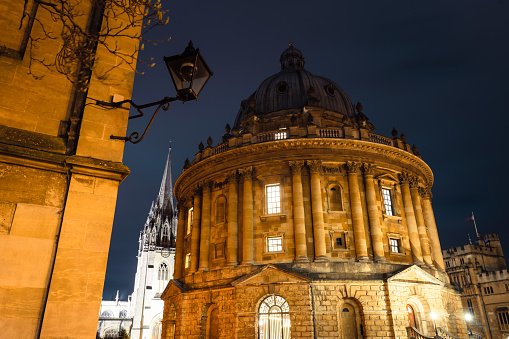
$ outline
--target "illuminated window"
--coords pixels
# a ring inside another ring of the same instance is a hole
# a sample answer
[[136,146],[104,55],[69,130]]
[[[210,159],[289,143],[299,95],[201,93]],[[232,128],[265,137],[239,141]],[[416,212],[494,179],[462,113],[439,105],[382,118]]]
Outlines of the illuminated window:
[[282,236],[277,236],[279,237],[267,237],[267,252],[279,252],[283,251],[283,240]]
[[111,329],[107,329],[104,333],[104,338],[118,338],[118,331],[116,329],[110,328]]
[[191,254],[189,253],[187,253],[185,259],[185,268],[189,268],[191,264]]
[[285,131],[281,131],[276,133],[275,134],[275,140],[282,140],[287,138],[287,132]]
[[400,250],[400,239],[391,238],[389,239],[390,243],[390,246],[391,252],[396,253],[401,253]]
[[391,190],[386,188],[382,188],[382,192],[385,210],[385,212],[387,215],[394,216],[392,199],[391,194]]
[[267,214],[270,214],[281,213],[281,203],[280,190],[280,186],[281,185],[278,184],[274,185],[267,185],[266,188],[266,198],[267,210]]
[[260,339],[291,339],[290,326],[289,306],[285,299],[276,295],[272,295],[263,300],[259,308],[259,317],[258,330]]
[[193,207],[188,210],[188,215],[186,229],[186,235],[187,235],[191,233],[192,229],[193,219],[194,209]]

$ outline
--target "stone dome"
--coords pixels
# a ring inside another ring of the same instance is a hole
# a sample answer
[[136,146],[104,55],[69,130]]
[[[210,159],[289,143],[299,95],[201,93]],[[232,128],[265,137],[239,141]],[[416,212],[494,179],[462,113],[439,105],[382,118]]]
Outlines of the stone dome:
[[324,77],[314,75],[310,72],[304,69],[305,59],[301,52],[291,44],[282,54],[280,58],[281,71],[265,79],[254,93],[241,103],[241,107],[237,115],[234,126],[238,127],[240,122],[252,114],[260,117],[261,116],[284,110],[299,109],[305,106],[310,106],[319,107],[351,117],[355,117],[355,110],[349,98],[343,90],[334,82]]

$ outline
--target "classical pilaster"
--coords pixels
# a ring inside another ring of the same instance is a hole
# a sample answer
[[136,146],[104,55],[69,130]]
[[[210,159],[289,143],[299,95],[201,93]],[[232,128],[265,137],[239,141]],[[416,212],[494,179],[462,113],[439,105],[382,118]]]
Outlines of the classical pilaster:
[[373,249],[374,256],[374,260],[379,261],[384,261],[385,259],[383,244],[383,236],[379,220],[380,217],[377,205],[376,193],[374,180],[373,175],[375,165],[369,164],[363,164],[363,170],[365,182],[366,195],[368,214],[372,245]]
[[254,210],[253,202],[252,181],[253,167],[249,167],[238,171],[241,173],[243,181],[243,206],[242,210],[243,216],[242,220],[243,232],[243,243],[242,250],[243,256],[242,265],[252,265],[254,262],[254,250],[253,245],[254,241],[253,208]]
[[186,212],[186,208],[184,206],[184,201],[178,201],[178,222],[177,226],[176,247],[175,256],[174,275],[174,279],[178,279],[183,277],[183,270],[185,257],[184,256],[184,246],[185,224],[186,220],[185,216]]
[[194,198],[193,209],[193,220],[191,240],[191,258],[190,273],[195,273],[198,269],[199,258],[200,246],[200,241],[201,219],[201,208],[202,192],[201,187],[197,186],[193,193]]
[[303,196],[303,190],[301,172],[304,162],[302,161],[293,161],[289,162],[292,173],[293,202],[294,220],[295,248],[295,261],[309,261],[307,254],[306,234],[305,225],[305,218]]
[[431,201],[432,197],[431,188],[427,187],[428,188],[422,188],[420,192],[422,199],[423,214],[425,222],[428,228],[431,245],[431,250],[434,262],[436,268],[444,271],[445,267],[436,224],[432,208]]
[[234,266],[238,264],[238,182],[237,175],[236,171],[233,171],[228,174],[229,189],[228,190],[228,229],[227,252],[227,261],[228,265]]
[[208,271],[209,269],[210,230],[211,222],[211,193],[212,181],[207,181],[203,183],[202,204],[201,224],[200,243],[200,250],[199,271]]
[[326,251],[324,227],[322,197],[319,171],[321,166],[321,161],[313,161],[307,161],[310,170],[311,192],[312,207],[313,227],[314,239],[315,257],[315,261],[327,260]]
[[422,253],[416,219],[415,216],[412,199],[409,186],[410,179],[410,175],[404,172],[399,175],[400,182],[405,215],[408,231],[413,262],[419,265],[423,263]]
[[365,260],[369,259],[368,254],[366,240],[365,227],[362,206],[360,191],[357,172],[359,164],[352,162],[347,162],[346,165],[348,174],[349,190],[351,206],[354,235],[354,240],[357,260]]
[[426,229],[422,208],[421,204],[421,200],[418,189],[418,179],[414,176],[410,181],[410,190],[412,198],[413,206],[417,225],[421,248],[423,258],[425,265],[432,266],[432,260],[430,251],[430,247],[428,235]]

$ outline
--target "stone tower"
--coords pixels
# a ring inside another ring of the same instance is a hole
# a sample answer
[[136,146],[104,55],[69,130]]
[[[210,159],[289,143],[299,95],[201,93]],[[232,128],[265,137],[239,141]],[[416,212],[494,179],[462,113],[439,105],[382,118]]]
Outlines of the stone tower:
[[404,338],[419,332],[430,337],[435,334],[434,320],[438,331],[466,337],[466,328],[461,316],[461,303],[446,274],[431,202],[432,172],[415,147],[408,144],[405,136],[394,130],[391,138],[373,132],[375,128],[364,113],[361,103],[354,106],[344,91],[334,82],[324,77],[314,75],[305,69],[305,59],[299,50],[291,46],[280,57],[281,71],[265,79],[255,92],[242,102],[232,130],[228,126],[220,144],[214,146],[210,136],[206,148],[201,144],[194,161],[187,162],[175,185],[175,193],[179,206],[175,276],[164,292],[163,338],[170,338],[362,338]]
[[160,338],[163,307],[163,302],[160,297],[169,280],[173,277],[174,267],[175,246],[177,227],[177,212],[174,202],[173,187],[171,167],[171,147],[167,159],[159,193],[156,200],[152,202],[143,230],[140,232],[137,269],[131,305],[131,314],[133,318],[133,324],[131,335],[132,339]]

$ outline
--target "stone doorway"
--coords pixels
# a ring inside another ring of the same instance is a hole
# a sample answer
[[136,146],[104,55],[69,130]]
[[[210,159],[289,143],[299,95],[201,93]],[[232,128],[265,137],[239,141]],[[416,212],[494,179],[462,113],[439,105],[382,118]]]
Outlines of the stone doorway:
[[344,304],[341,311],[341,320],[343,332],[343,338],[348,339],[358,339],[357,328],[357,324],[355,310],[352,306],[348,304]]
[[407,312],[409,324],[409,326],[416,328],[419,330],[420,330],[417,325],[415,316],[415,312],[412,306],[408,305],[407,306]]

